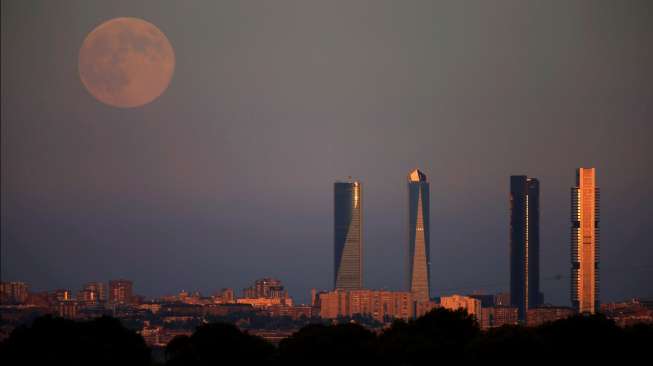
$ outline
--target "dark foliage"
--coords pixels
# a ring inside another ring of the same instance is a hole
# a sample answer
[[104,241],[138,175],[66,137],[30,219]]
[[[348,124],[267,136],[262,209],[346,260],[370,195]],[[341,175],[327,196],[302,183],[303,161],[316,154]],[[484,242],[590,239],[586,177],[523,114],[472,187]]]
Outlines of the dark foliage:
[[245,364],[253,364],[269,362],[274,354],[274,346],[261,338],[241,331],[235,325],[224,323],[213,323],[200,326],[190,337],[182,336],[175,337],[166,348],[165,353],[168,365],[216,365],[240,363]]
[[290,365],[335,365],[343,363],[354,365],[376,364],[378,356],[378,346],[375,334],[358,324],[351,323],[327,326],[316,324],[307,326],[291,336],[283,340],[279,345],[279,364]]
[[15,329],[11,334],[0,346],[0,360],[7,365],[57,365],[61,364],[84,365],[150,365],[150,351],[141,336],[123,326],[118,319],[103,317],[84,322],[80,322],[47,316],[35,320],[31,326],[21,326]]
[[537,328],[527,328],[514,326],[495,329],[482,334],[472,342],[467,350],[468,359],[475,361],[504,362],[509,359],[520,360],[534,364],[565,364],[569,363],[584,364],[622,364],[643,359],[642,357],[650,358],[650,348],[653,344],[653,327],[649,325],[640,325],[624,329],[620,328],[612,321],[601,315],[579,315],[570,318],[545,324]]
[[399,365],[404,364],[411,365],[430,364],[435,360],[442,362],[460,360],[464,354],[465,347],[479,334],[479,327],[475,320],[463,310],[451,311],[440,308],[432,311],[416,320],[408,322],[400,321],[395,321],[391,327],[380,335],[379,342],[384,361],[389,364]]
[[[578,363],[594,363],[615,362],[619,364],[630,359],[639,351],[634,343],[627,342],[626,332],[612,321],[599,314],[588,316],[577,316],[543,325],[536,330],[543,340],[545,353],[541,356],[547,361],[554,362],[564,361]],[[653,339],[649,338],[649,347],[653,346]]]
[[479,334],[467,347],[466,359],[470,361],[481,362],[499,362],[503,363],[507,362],[512,363],[521,360],[527,360],[523,363],[533,363],[537,364],[542,358],[543,343],[541,338],[537,333],[535,328],[528,328],[520,326],[503,326],[503,327],[492,329],[484,333]]
[[[625,328],[617,327],[614,322],[601,315],[577,316],[532,328],[510,325],[481,333],[475,320],[464,312],[436,309],[421,318],[407,322],[396,321],[378,336],[367,328],[353,321],[334,325],[310,324],[282,341],[277,348],[259,337],[251,335],[231,324],[223,323],[212,323],[199,326],[191,336],[177,336],[165,348],[166,366],[189,365],[261,364],[280,365],[416,365],[484,363],[566,364],[571,362],[580,364],[603,363],[625,364],[649,358],[653,341],[653,326],[641,324]],[[105,317],[83,322],[78,322],[46,316],[37,319],[29,326],[25,325],[15,329],[7,340],[0,344],[0,363],[10,365],[72,364],[77,365],[150,365],[150,352],[139,335],[125,327],[116,319]]]

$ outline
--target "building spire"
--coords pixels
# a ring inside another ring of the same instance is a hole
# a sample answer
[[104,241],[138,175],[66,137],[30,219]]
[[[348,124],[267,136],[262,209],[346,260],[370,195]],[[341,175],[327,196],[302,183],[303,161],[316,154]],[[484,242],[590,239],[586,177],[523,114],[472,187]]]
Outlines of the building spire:
[[416,168],[410,172],[408,176],[408,180],[412,182],[423,182],[427,181],[427,176],[421,171],[417,168]]

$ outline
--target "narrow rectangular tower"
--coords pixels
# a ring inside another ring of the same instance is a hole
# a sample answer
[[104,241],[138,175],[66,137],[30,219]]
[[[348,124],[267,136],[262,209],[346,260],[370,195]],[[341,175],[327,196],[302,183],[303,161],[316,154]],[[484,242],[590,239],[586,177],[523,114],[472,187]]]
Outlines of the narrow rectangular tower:
[[518,309],[519,320],[525,320],[526,311],[541,304],[542,298],[540,291],[539,276],[539,183],[537,179],[521,175],[510,176],[510,301],[512,306]]
[[361,183],[357,181],[349,181],[345,182],[335,182],[334,187],[334,289],[354,290],[362,288],[362,198]]
[[571,188],[571,298],[572,306],[580,313],[595,313],[599,308],[599,218],[600,214],[599,203],[600,193],[596,183],[596,173],[595,168],[578,168],[576,172],[576,186]]
[[408,213],[408,261],[407,270],[408,290],[412,293],[415,301],[422,302],[427,302],[430,298],[430,250],[429,225],[430,221],[429,208],[429,185],[426,175],[418,169],[414,169],[408,176]]

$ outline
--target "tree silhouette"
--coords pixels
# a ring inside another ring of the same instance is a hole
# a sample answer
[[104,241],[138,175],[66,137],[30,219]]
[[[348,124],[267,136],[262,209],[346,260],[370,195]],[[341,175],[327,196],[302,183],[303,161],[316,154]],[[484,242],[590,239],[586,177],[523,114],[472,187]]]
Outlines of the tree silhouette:
[[200,362],[198,356],[194,350],[190,337],[186,335],[177,335],[167,345],[165,349],[165,359],[167,360],[166,365],[170,366],[185,365],[198,365]]
[[582,363],[595,362],[622,361],[629,356],[624,350],[623,330],[616,325],[613,321],[600,314],[593,315],[578,315],[568,318],[544,324],[536,330],[544,342],[544,346],[540,353],[542,359],[551,362],[578,362]]
[[463,310],[452,311],[442,308],[438,308],[417,319],[408,322],[402,321],[395,321],[391,327],[380,335],[379,341],[384,361],[389,363],[398,365],[402,364],[413,365],[432,364],[437,358],[437,362],[446,362],[460,359],[467,346],[479,333],[479,328],[477,322]]
[[[307,325],[280,343],[278,349],[261,338],[242,331],[234,325],[225,323],[212,323],[199,326],[191,336],[176,336],[165,348],[165,357],[167,366],[186,365],[262,364],[297,365],[371,364],[392,365],[420,365],[441,363],[506,362],[562,364],[571,362],[581,364],[604,362],[624,364],[649,358],[653,341],[653,326],[645,323],[623,328],[601,315],[581,315],[548,323],[536,328],[517,326],[506,326],[481,332],[476,321],[463,310],[454,311],[438,308],[415,320],[408,321],[398,320],[378,336],[368,329],[354,322],[333,325],[315,324]],[[31,324],[18,327],[0,345],[0,361],[4,365],[43,365],[47,364],[90,365],[149,365],[151,361],[150,352],[141,336],[123,326],[119,320],[109,317],[103,317],[88,321],[75,321],[44,315]]]
[[635,361],[640,360],[644,360],[651,357],[651,348],[653,344],[653,325],[640,323],[632,326],[626,327],[624,330],[624,336],[623,341],[625,354],[629,355],[628,359]]
[[377,340],[375,334],[358,324],[351,323],[326,326],[319,324],[308,325],[293,335],[281,341],[279,345],[279,364],[288,365],[318,365],[357,364],[362,365],[375,363],[378,358]]
[[53,364],[94,365],[150,365],[150,351],[140,335],[122,326],[119,320],[108,317],[103,317],[88,321],[80,322],[49,316],[44,316],[35,320],[31,326],[21,326],[15,329],[11,334],[0,346],[0,358],[5,364],[16,365],[22,364],[29,365]]
[[544,344],[534,328],[528,328],[521,326],[510,326],[506,325],[499,328],[491,329],[478,335],[469,345],[466,350],[467,360],[474,362],[505,362],[508,360],[516,360],[533,361],[533,357],[539,353]]
[[168,365],[216,365],[236,363],[252,364],[270,362],[274,353],[274,346],[261,338],[241,331],[234,325],[224,323],[212,323],[199,326],[191,336],[177,336],[167,345],[165,353]]

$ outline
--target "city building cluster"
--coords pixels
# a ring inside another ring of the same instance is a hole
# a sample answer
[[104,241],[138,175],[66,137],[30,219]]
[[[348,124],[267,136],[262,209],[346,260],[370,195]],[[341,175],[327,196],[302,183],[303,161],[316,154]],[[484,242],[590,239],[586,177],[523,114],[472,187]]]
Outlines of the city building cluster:
[[[359,291],[363,289],[363,199],[362,182],[352,179],[334,183],[334,292],[321,295],[328,305],[325,313],[338,315],[349,314],[359,309],[378,318],[389,314],[399,318],[419,315],[423,309],[433,308],[430,284],[430,197],[429,184],[426,174],[417,168],[408,174],[408,223],[406,243],[407,258],[406,291],[394,293],[373,291],[364,297],[381,299],[372,302],[375,306],[362,307],[358,306]],[[510,213],[510,299],[504,305],[517,309],[517,320],[525,324],[529,310],[541,307],[544,303],[544,296],[540,289],[540,183],[538,179],[522,175],[510,176],[510,193],[509,197]],[[600,192],[596,182],[596,168],[577,168],[576,173],[576,184],[571,189],[570,209],[571,246],[571,306],[575,312],[592,314],[599,311],[599,204]],[[468,298],[455,295],[441,298],[440,305],[451,308],[460,307],[481,320],[481,307]],[[411,303],[411,309],[406,312],[386,310],[395,308],[389,298],[400,298]],[[502,309],[494,312],[504,314],[510,311]],[[495,318],[489,312],[487,318]]]
[[308,323],[355,321],[376,329],[383,329],[396,319],[410,320],[421,316],[436,308],[465,311],[476,319],[482,329],[520,324],[533,326],[568,317],[574,314],[602,312],[623,326],[641,322],[653,323],[653,301],[634,299],[621,303],[601,304],[599,300],[599,193],[595,168],[578,168],[576,175],[576,185],[571,188],[571,261],[571,288],[570,307],[546,305],[540,287],[540,181],[523,175],[510,176],[510,211],[510,292],[497,294],[457,294],[435,297],[431,295],[430,200],[429,183],[425,174],[417,168],[408,174],[407,191],[406,283],[403,291],[365,289],[363,282],[363,199],[362,182],[350,179],[334,183],[334,257],[333,288],[326,291],[311,290],[311,304],[296,304],[280,280],[273,278],[258,279],[238,296],[232,288],[224,288],[209,296],[196,292],[181,291],[177,294],[150,299],[135,294],[133,282],[125,279],[88,283],[75,293],[69,289],[59,289],[49,292],[32,292],[25,282],[1,282],[0,287],[1,316],[0,339],[5,338],[14,327],[40,314],[50,314],[72,319],[86,319],[107,315],[119,318],[129,327],[139,332],[151,346],[163,346],[176,335],[191,334],[196,326],[211,321],[228,321],[276,343]]

